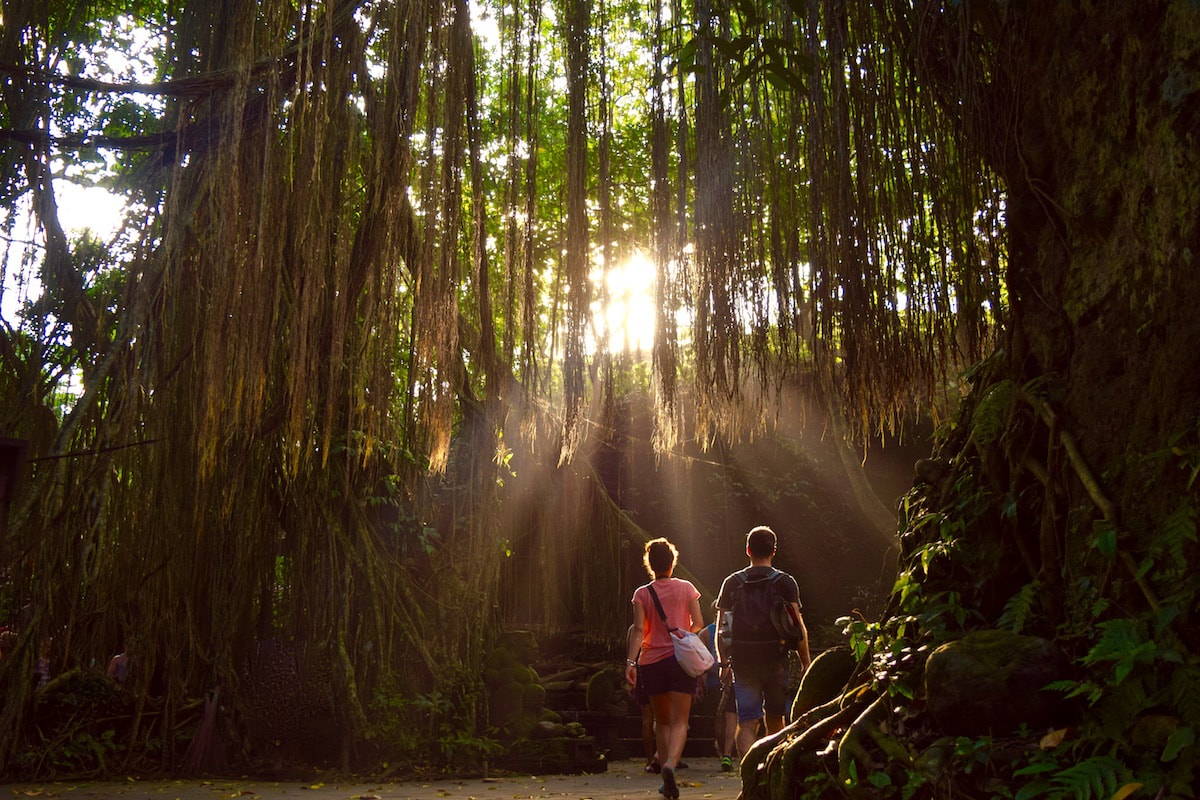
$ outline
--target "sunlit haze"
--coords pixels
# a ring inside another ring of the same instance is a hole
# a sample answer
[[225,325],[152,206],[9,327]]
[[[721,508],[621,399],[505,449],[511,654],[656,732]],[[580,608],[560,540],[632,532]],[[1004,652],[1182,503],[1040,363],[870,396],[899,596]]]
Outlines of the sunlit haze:
[[655,323],[655,268],[653,263],[642,251],[636,251],[630,258],[607,271],[604,278],[608,301],[605,317],[609,333],[609,347],[612,352],[649,352],[653,343]]

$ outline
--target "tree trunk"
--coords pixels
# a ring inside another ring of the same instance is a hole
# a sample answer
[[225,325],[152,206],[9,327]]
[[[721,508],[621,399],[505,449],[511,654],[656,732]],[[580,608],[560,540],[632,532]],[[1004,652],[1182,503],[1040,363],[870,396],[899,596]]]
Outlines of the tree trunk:
[[[1174,437],[1195,433],[1200,382],[1200,317],[1195,313],[1200,294],[1193,257],[1200,246],[1200,156],[1194,140],[1200,115],[1197,53],[1200,48],[1200,15],[1193,3],[1163,2],[1099,4],[1087,8],[1068,1],[1039,5],[1028,20],[1012,23],[1019,33],[997,86],[1023,87],[1013,104],[995,94],[994,108],[1012,107],[1014,116],[994,121],[1007,136],[997,154],[1009,188],[1010,275],[1013,321],[1008,353],[1011,373],[1058,412],[1058,425],[1077,442],[1081,463],[1064,460],[1064,468],[1075,473],[1088,464],[1118,511],[1118,529],[1149,535],[1175,510],[1184,486],[1181,470],[1159,472],[1166,462],[1148,457],[1171,446]],[[1078,558],[1087,541],[1067,541]],[[1078,480],[1072,501],[1088,493]]]

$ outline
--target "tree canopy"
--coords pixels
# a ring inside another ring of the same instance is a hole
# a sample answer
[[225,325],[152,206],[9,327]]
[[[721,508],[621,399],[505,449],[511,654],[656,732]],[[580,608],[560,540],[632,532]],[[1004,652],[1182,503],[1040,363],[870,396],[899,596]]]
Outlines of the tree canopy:
[[[1196,589],[1166,590],[1195,551],[1196,501],[1178,463],[1195,465],[1196,373],[1159,358],[1115,357],[1130,340],[1195,361],[1190,255],[1196,239],[1194,161],[1197,13],[1187,1],[1155,0],[1140,11],[939,0],[520,1],[412,0],[109,2],[11,0],[4,5],[0,139],[6,239],[0,422],[25,462],[1,543],[0,611],[23,631],[15,654],[0,663],[0,767],[19,751],[39,642],[49,638],[63,664],[84,664],[131,640],[165,721],[209,686],[235,684],[254,643],[273,638],[310,643],[326,655],[347,744],[371,730],[370,697],[399,673],[464,698],[451,725],[475,726],[481,664],[503,617],[504,555],[518,526],[536,527],[550,546],[564,518],[590,529],[588,563],[615,561],[637,528],[588,484],[587,443],[606,440],[623,399],[648,392],[654,407],[652,439],[662,459],[767,434],[798,393],[839,439],[859,442],[928,418],[945,424],[934,487],[905,501],[900,530],[947,543],[955,530],[996,537],[1006,571],[961,605],[994,624],[1006,599],[1039,597],[1040,631],[1086,653],[1086,637],[1129,600],[1187,617]],[[547,559],[545,618],[569,605],[615,635],[626,622],[612,602],[623,578],[589,571],[585,589],[568,588],[566,557]],[[125,224],[109,239],[69,228],[58,203],[68,183],[99,184],[126,201]],[[891,613],[907,620],[934,591],[930,547],[907,538],[905,571]],[[532,498],[513,491],[514,461],[579,477],[575,492]],[[1189,670],[1145,678],[1142,710],[1196,668],[1187,643],[1171,654]],[[616,279],[629,263],[653,271],[651,304],[639,307]],[[952,634],[880,624],[876,647]],[[1172,706],[1179,731],[1200,723],[1196,712]],[[1116,558],[1134,565],[1118,586],[1107,585]],[[653,316],[653,345],[633,346]]]

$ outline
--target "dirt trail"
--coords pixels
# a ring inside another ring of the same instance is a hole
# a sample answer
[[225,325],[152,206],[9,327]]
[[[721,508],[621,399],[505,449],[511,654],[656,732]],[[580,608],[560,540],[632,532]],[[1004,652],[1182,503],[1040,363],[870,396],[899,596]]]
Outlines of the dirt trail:
[[[279,782],[232,778],[197,780],[74,782],[0,785],[0,798],[57,798],[61,800],[229,800],[405,800],[539,800],[543,798],[574,798],[578,800],[620,800],[636,798],[660,800],[658,775],[645,774],[640,759],[611,762],[605,772],[580,775],[508,775],[460,780],[452,779],[423,782]],[[741,786],[736,772],[721,773],[717,758],[688,759],[689,768],[677,771],[681,800],[736,800]]]

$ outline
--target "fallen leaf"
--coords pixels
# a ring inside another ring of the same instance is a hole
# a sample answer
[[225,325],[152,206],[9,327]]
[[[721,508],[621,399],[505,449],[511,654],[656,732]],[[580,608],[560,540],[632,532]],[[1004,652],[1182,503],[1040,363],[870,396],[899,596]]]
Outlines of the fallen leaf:
[[1127,784],[1113,794],[1111,800],[1124,800],[1134,792],[1143,787],[1143,783],[1134,782]]
[[1064,740],[1069,730],[1067,727],[1049,732],[1040,739],[1039,744],[1040,749],[1045,750],[1053,749],[1060,745]]

